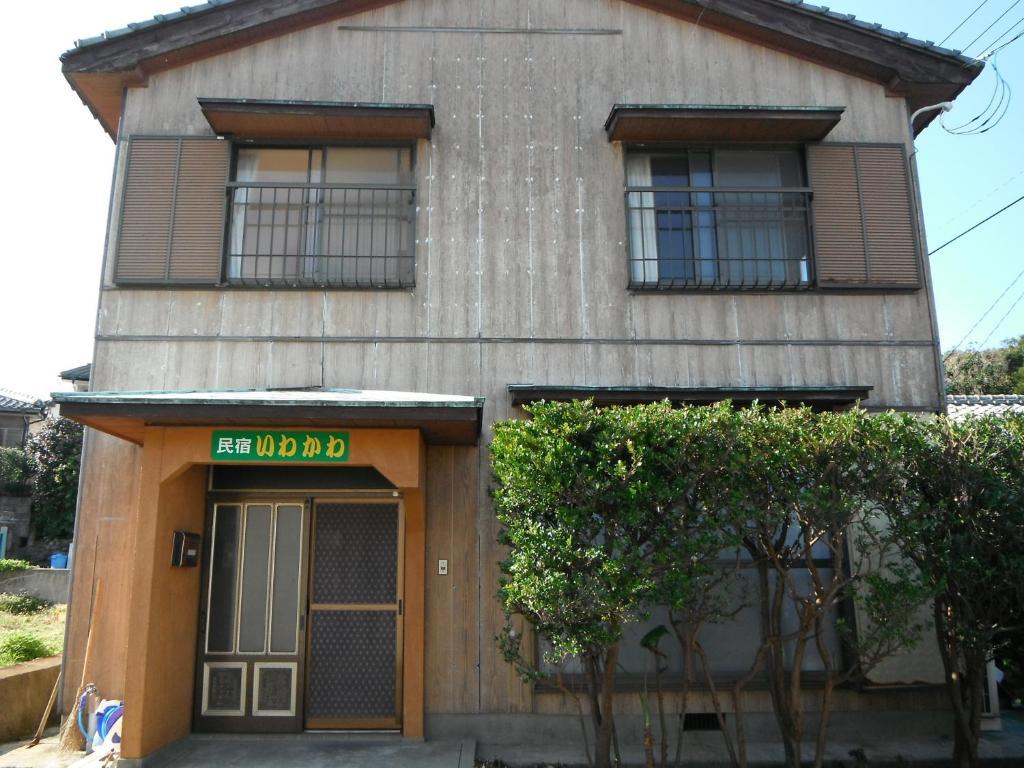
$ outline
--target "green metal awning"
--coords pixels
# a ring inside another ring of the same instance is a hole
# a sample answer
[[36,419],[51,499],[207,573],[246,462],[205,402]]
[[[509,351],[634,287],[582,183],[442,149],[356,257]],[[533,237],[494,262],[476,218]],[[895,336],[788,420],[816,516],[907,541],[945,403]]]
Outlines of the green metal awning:
[[766,141],[818,141],[826,137],[840,121],[845,108],[840,106],[792,106],[669,104],[615,104],[604,125],[609,141],[643,142]]
[[64,416],[106,433],[141,444],[146,426],[273,426],[375,428],[418,428],[428,443],[472,445],[477,442],[481,430],[484,398],[468,396],[396,391],[341,389],[277,390],[106,391],[53,393],[53,398]]

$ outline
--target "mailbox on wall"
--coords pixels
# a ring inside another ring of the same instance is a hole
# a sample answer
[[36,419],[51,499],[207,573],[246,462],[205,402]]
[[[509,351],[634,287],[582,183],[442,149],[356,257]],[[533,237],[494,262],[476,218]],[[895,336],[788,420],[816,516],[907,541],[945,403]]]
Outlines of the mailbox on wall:
[[197,567],[199,560],[199,553],[201,536],[197,533],[182,531],[175,531],[173,535],[173,543],[171,563],[172,567]]

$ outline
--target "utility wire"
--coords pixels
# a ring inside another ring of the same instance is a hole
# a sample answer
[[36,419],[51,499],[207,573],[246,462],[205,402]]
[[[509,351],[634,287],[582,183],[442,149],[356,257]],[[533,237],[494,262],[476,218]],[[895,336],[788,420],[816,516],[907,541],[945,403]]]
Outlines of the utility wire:
[[[1007,293],[1011,290],[1024,275],[1024,270],[1022,270],[998,297],[989,306],[981,316],[959,342],[944,356],[943,361],[944,362],[959,349],[970,336],[998,304]],[[1019,297],[1011,308],[1011,311],[1020,301]],[[989,337],[992,335],[991,331]],[[984,340],[987,341],[988,337]]]
[[1024,196],[1022,196],[984,219],[958,235],[944,243],[940,246],[929,252],[928,256],[932,256],[981,226],[1024,200]]
[[995,54],[1004,49],[1024,36],[1024,31],[1023,31],[1007,42],[994,49],[986,54],[987,57]]
[[1022,1],[1020,0],[1015,0],[1004,12],[974,39],[963,49],[965,52],[971,48],[975,43],[985,35],[1015,7]]
[[[962,124],[951,128],[946,125],[944,113],[940,118],[940,124],[946,132],[955,135],[967,135],[979,133],[984,133],[998,125],[1008,110],[1012,96],[1012,90],[1000,71],[994,60],[991,66],[996,79],[994,90],[986,107],[974,117]],[[983,121],[978,125],[973,124]],[[995,119],[995,123],[991,122]]]
[[991,56],[990,51],[1000,42],[1006,37],[1014,32],[1014,30],[1024,22],[1024,16],[1008,28],[1000,35],[983,48],[983,57]]
[[1013,311],[1024,299],[1024,292],[1022,292],[1002,317],[996,324],[982,342],[978,346],[983,348],[995,332],[1009,316]]
[[983,0],[975,9],[952,30],[938,45],[942,46],[971,19],[983,7],[987,4],[988,0]]
[[982,203],[986,201],[1024,175],[1024,169],[1022,169],[1015,174],[983,196],[977,199],[969,205],[963,208],[955,215],[945,221],[943,229],[947,230],[951,229],[951,225],[958,221],[972,211]]

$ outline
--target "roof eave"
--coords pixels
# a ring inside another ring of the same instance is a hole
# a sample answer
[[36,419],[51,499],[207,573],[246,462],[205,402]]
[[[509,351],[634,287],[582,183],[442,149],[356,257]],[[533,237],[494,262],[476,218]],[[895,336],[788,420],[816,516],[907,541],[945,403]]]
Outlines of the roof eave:
[[[851,23],[850,19],[782,0],[628,0],[633,3],[823,64],[885,85],[892,92],[906,97],[910,106],[919,107],[938,94],[938,101],[954,99],[983,70],[983,63],[864,24]],[[72,49],[61,56],[65,76],[111,135],[115,136],[119,113],[112,104],[100,105],[76,75],[123,74],[122,87],[144,84],[146,75],[316,24],[390,4],[398,0],[292,0],[288,4],[262,0],[237,0],[197,10]],[[919,132],[935,115],[925,115],[914,128]]]

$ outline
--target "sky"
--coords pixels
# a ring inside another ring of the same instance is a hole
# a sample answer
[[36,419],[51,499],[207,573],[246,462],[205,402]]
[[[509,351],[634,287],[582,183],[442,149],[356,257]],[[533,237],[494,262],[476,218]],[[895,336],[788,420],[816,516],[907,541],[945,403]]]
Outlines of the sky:
[[[3,237],[0,241],[0,387],[40,397],[69,386],[59,381],[58,372],[91,360],[97,300],[113,163],[113,144],[62,77],[58,57],[78,39],[177,8],[170,0],[57,0],[44,3],[12,3],[4,9],[7,33],[0,55],[7,118],[0,122],[0,138],[8,150],[4,184],[0,189]],[[1006,82],[1018,92],[999,124],[979,135],[953,136],[934,122],[916,142],[929,249],[934,249],[1024,194],[1024,37],[997,54],[994,61]],[[1024,276],[1011,283],[1024,269],[1024,200],[930,258],[943,350],[974,345],[988,346],[1024,333]],[[946,44],[979,56],[993,41],[1016,24],[1003,43],[1024,30],[1024,4],[1013,8],[1017,0],[870,0],[818,0],[837,11],[908,33],[919,39],[942,41],[974,8],[982,7]],[[984,111],[996,90],[996,76],[989,66],[944,118],[949,127],[960,126]]]

